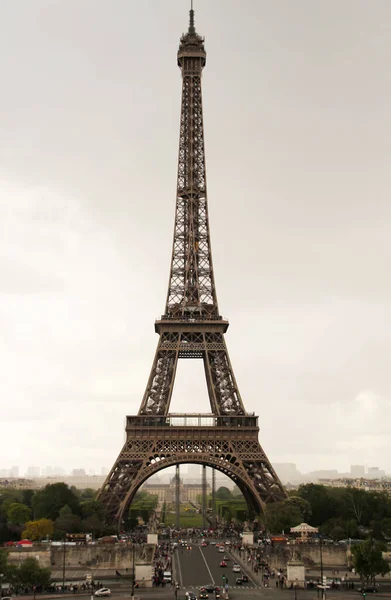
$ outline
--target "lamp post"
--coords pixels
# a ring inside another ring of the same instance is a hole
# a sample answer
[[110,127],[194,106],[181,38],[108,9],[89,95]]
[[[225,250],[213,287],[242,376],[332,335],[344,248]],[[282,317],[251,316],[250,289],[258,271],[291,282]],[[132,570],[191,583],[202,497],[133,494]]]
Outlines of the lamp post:
[[[320,561],[321,577],[321,581],[323,584],[323,563],[322,546],[322,538],[321,534],[319,539],[320,545]],[[323,598],[323,594],[322,592],[322,596]]]
[[323,535],[319,534],[320,558],[321,580],[321,586],[322,594],[321,596],[323,600],[327,599],[326,598],[326,581],[324,580],[323,569],[323,564],[322,543],[322,536]]
[[65,589],[65,574],[66,556],[66,538],[64,538],[63,543],[63,567],[62,580],[62,584],[63,592]]
[[134,541],[132,541],[132,579],[131,596],[131,600],[134,600],[135,579],[135,548]]

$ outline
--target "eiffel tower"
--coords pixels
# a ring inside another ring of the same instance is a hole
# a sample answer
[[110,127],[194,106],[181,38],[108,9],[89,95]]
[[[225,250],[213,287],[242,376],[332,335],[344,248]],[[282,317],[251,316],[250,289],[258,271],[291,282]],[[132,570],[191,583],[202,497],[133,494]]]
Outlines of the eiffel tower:
[[[258,440],[258,417],[245,411],[231,364],[224,337],[229,323],[220,316],[217,300],[211,251],[207,197],[201,82],[202,71],[206,63],[204,39],[196,32],[192,7],[188,32],[181,37],[177,58],[182,74],[182,96],[175,223],[169,284],[164,316],[155,322],[155,332],[159,334],[159,341],[148,382],[138,415],[126,417],[126,441],[98,496],[105,507],[107,520],[120,525],[136,492],[145,481],[163,468],[184,463],[195,463],[221,471],[232,479],[241,490],[252,514],[264,512],[266,504],[284,499],[288,496]],[[203,359],[211,410],[209,414],[170,414],[169,409],[179,359]]]

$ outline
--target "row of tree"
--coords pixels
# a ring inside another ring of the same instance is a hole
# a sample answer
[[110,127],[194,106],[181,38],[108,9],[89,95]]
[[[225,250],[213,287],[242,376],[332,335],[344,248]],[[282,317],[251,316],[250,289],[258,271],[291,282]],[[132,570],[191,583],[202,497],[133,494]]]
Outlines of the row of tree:
[[81,491],[69,487],[63,483],[48,484],[43,490],[21,490],[5,488],[0,490],[0,543],[25,537],[33,541],[47,538],[56,539],[63,539],[67,533],[91,532],[98,536],[112,533],[112,529],[106,527],[104,520],[104,507],[94,499],[95,493],[92,489]]
[[[335,488],[312,484],[299,486],[283,503],[268,505],[266,513],[259,518],[260,526],[272,533],[287,531],[292,527],[303,521],[320,528],[321,532],[336,540],[351,537],[363,538],[370,534],[376,539],[381,540],[391,539],[391,498],[386,491],[371,492],[353,488]],[[104,508],[95,498],[95,492],[91,490],[79,491],[62,483],[51,484],[40,490],[20,490],[4,488],[0,490],[0,543],[10,540],[17,540],[22,536],[34,540],[43,539],[48,536],[52,539],[63,539],[66,533],[90,532],[98,536],[113,533],[112,529],[106,527],[104,519]],[[230,490],[224,486],[217,490],[215,498],[218,512],[222,518],[228,522],[233,519],[243,521],[249,518],[245,501],[238,488]],[[128,527],[136,526],[140,516],[146,523],[157,504],[157,496],[140,491],[136,496],[130,508]],[[207,506],[211,507],[212,499],[209,495]]]
[[37,559],[33,557],[30,557],[24,560],[18,565],[13,565],[8,563],[8,555],[4,550],[0,549],[0,567],[1,579],[4,584],[8,584],[17,594],[21,589],[30,588],[34,590],[34,597],[37,589],[44,589],[49,585],[51,577],[50,569],[46,568],[41,568]]
[[313,484],[300,485],[284,502],[268,506],[266,514],[260,519],[268,531],[274,532],[289,531],[290,527],[294,526],[303,521],[320,528],[320,532],[333,539],[338,540],[348,538],[365,538],[370,534],[374,538],[380,540],[391,539],[391,498],[387,491],[367,491],[350,487],[342,488],[336,488]]

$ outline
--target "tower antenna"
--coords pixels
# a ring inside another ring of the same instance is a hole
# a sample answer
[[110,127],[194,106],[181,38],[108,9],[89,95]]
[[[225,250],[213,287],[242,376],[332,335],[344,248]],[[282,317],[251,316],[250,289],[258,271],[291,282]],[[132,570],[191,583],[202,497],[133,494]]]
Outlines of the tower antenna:
[[188,32],[193,34],[196,33],[195,26],[194,17],[193,0],[191,0],[190,19],[189,29]]

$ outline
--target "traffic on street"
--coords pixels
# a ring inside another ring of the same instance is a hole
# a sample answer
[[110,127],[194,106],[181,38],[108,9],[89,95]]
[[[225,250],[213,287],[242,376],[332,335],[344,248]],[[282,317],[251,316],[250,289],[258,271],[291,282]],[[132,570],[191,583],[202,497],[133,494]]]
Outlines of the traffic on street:
[[180,544],[175,550],[173,556],[174,578],[180,589],[191,590],[193,587],[195,591],[205,587],[208,597],[215,597],[215,594],[234,588],[257,588],[257,584],[245,568],[237,562],[230,549],[230,545],[223,542],[201,543],[193,544],[189,542],[185,544]]

